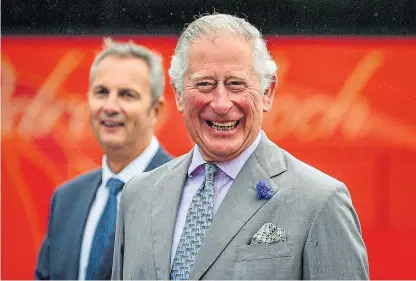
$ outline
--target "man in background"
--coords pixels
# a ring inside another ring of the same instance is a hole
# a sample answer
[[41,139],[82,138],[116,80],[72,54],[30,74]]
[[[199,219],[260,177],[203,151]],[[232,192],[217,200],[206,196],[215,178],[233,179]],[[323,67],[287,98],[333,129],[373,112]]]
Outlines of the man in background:
[[104,49],[97,56],[91,68],[88,97],[88,104],[92,128],[104,152],[101,168],[82,175],[64,184],[54,192],[51,202],[48,229],[39,254],[35,274],[35,279],[57,279],[64,280],[73,279],[86,280],[111,278],[115,226],[120,192],[124,185],[136,174],[149,171],[169,161],[172,157],[165,152],[154,135],[154,128],[164,109],[164,73],[161,57],[148,49],[133,43],[118,43],[106,38]]
[[277,67],[258,29],[243,19],[222,13],[202,17],[189,24],[179,38],[169,73],[176,97],[177,109],[183,113],[187,128],[195,144],[193,150],[148,173],[137,176],[127,184],[121,197],[116,236],[112,279],[151,279],[195,280],[240,279],[246,280],[325,279],[368,279],[368,262],[359,222],[346,186],[341,182],[302,162],[272,142],[261,129],[264,112],[271,111],[277,81],[276,74]]

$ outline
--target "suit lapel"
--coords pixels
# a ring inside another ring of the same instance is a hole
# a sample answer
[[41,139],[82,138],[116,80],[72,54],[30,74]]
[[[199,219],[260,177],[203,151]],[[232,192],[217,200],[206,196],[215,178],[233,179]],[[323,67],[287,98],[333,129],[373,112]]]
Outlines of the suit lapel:
[[255,151],[249,158],[239,173],[219,208],[212,223],[211,227],[207,233],[203,245],[200,250],[194,265],[188,279],[199,280],[208,269],[215,261],[224,249],[237,233],[267,200],[257,200],[255,187],[257,182],[261,180],[267,180],[274,191],[274,195],[278,191],[278,187],[271,182],[270,178],[278,175],[286,170],[282,153],[278,147],[267,139],[266,135],[263,133],[261,141]]
[[150,171],[162,165],[172,159],[170,155],[166,153],[164,149],[160,146],[158,150],[155,155],[145,169],[144,172]]
[[192,157],[192,150],[177,164],[168,171],[167,176],[162,179],[157,185],[159,190],[155,192],[155,197],[153,201],[152,210],[152,229],[154,257],[157,279],[168,280],[170,273],[170,265],[173,235],[175,227],[176,216],[183,189],[187,175],[187,173]]
[[102,173],[100,168],[92,178],[92,180],[84,183],[85,189],[86,190],[75,203],[74,209],[78,210],[77,215],[73,217],[74,221],[72,225],[71,231],[73,238],[74,244],[68,244],[68,250],[72,258],[68,258],[68,262],[67,267],[73,269],[68,271],[69,273],[68,279],[78,279],[79,267],[80,256],[84,231],[90,209],[93,201],[95,197],[96,192],[101,183],[102,177]]

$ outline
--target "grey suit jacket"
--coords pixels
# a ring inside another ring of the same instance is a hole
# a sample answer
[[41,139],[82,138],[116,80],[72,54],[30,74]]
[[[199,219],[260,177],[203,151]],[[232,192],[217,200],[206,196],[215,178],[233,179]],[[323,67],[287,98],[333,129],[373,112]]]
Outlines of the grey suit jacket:
[[[102,173],[100,168],[99,169],[86,173],[64,184],[55,191],[51,201],[47,233],[41,247],[38,257],[35,273],[35,279],[71,280],[78,279],[80,253],[84,230],[91,205],[94,200],[96,192],[101,183]],[[96,279],[110,279],[111,275],[113,254],[113,245],[109,245],[102,259],[99,272]],[[149,171],[163,164],[172,159],[161,147],[146,168],[145,171]]]
[[[349,194],[344,184],[300,161],[267,139],[263,132],[261,142],[242,168],[220,206],[208,231],[190,274],[189,279],[365,279],[369,277],[367,256],[357,215],[353,208]],[[147,174],[135,177],[127,184],[122,194],[117,225],[112,279],[169,279],[172,241],[177,211],[187,173],[192,157],[190,152]],[[286,230],[287,241],[271,244],[249,245],[252,237],[264,224],[269,222]],[[257,200],[254,187],[259,180],[267,180],[275,192],[269,200]]]

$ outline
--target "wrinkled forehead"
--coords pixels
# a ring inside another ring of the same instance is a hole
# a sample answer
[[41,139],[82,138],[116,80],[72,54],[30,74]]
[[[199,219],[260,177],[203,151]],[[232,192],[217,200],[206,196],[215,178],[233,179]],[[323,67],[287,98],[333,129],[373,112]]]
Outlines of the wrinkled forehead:
[[199,69],[206,68],[210,66],[220,68],[222,66],[225,68],[233,68],[241,71],[245,71],[253,66],[254,60],[252,44],[251,42],[239,37],[232,37],[226,33],[216,34],[216,37],[201,37],[190,44],[188,51],[188,67]]
[[247,44],[253,47],[253,40],[252,40],[245,36],[241,34],[236,33],[235,31],[231,30],[223,29],[225,30],[217,31],[211,31],[205,34],[202,34],[190,42],[190,47],[193,43],[197,43],[199,41],[208,41],[212,43],[214,45],[221,46],[225,44],[231,43],[238,44]]

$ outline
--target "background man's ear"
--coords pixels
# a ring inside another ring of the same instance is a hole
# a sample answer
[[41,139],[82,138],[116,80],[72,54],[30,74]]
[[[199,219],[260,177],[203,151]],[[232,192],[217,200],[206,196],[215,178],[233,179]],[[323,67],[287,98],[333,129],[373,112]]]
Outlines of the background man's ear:
[[179,92],[176,88],[172,86],[174,94],[175,94],[175,99],[177,108],[179,112],[183,112],[183,106],[184,108],[183,101],[183,97],[182,93],[179,93]]
[[271,82],[268,88],[266,88],[266,89],[263,96],[263,111],[266,112],[271,110],[273,103],[273,102],[275,91],[277,84],[277,76],[276,73],[273,77]]
[[165,109],[165,105],[166,103],[164,97],[162,96],[153,106],[151,109],[153,116],[153,123],[152,125],[154,126],[160,121],[161,117],[163,114]]

